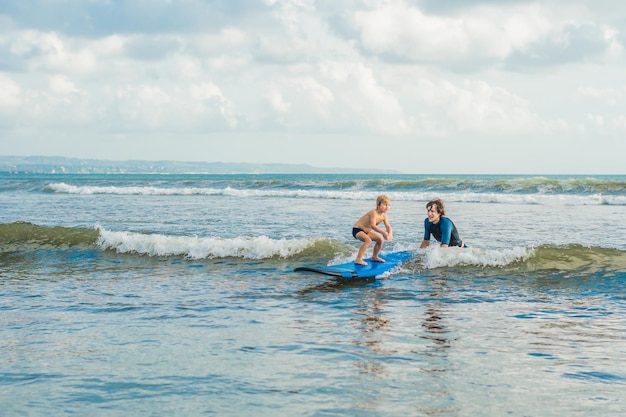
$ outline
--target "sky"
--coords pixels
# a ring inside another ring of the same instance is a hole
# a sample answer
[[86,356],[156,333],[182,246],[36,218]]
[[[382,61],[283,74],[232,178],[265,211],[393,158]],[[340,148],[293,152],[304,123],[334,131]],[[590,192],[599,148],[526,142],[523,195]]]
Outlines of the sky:
[[96,159],[308,164],[313,166],[395,170],[411,174],[626,174],[626,8],[620,0],[128,0],[3,0],[0,4],[0,156],[40,155]]

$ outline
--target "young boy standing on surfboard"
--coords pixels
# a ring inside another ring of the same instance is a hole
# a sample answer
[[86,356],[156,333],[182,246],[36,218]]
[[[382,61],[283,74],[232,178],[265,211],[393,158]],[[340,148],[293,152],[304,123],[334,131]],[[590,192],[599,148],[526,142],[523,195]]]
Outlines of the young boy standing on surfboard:
[[[352,232],[354,238],[363,242],[359,250],[354,264],[364,265],[368,264],[362,259],[371,242],[374,241],[375,245],[373,250],[372,261],[379,262],[385,262],[384,259],[380,258],[379,254],[383,246],[384,240],[392,241],[392,229],[388,221],[386,214],[390,207],[390,199],[383,195],[379,195],[376,201],[376,208],[369,211],[365,214],[354,224]],[[384,224],[386,231],[378,227],[380,223]]]

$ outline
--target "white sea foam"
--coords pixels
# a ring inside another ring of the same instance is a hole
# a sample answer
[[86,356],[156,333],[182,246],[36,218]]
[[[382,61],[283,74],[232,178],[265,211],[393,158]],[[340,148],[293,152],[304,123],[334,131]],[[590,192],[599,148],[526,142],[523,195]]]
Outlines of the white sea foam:
[[95,194],[132,195],[222,195],[227,194],[228,188],[222,189],[185,187],[171,188],[156,187],[134,186],[125,187],[109,186],[76,186],[63,183],[52,183],[47,186],[47,189],[53,192],[71,194],[82,194],[86,195]]
[[[276,189],[239,189],[228,186],[223,188],[183,187],[161,187],[131,186],[127,187],[109,186],[76,186],[63,183],[51,183],[45,189],[56,193],[77,194],[152,195],[174,196],[179,195],[214,195],[229,196],[239,198],[264,197],[330,199],[349,200],[371,200],[377,197],[382,191],[344,190]],[[579,205],[626,205],[626,196],[606,195],[599,194],[587,195],[552,194],[531,194],[476,192],[445,192],[435,193],[431,191],[425,192],[414,192],[410,191],[396,192],[391,191],[385,193],[394,201],[416,201],[421,202],[430,200],[435,194],[448,202],[456,202],[535,205],[550,204]]]
[[122,231],[109,231],[97,225],[99,233],[97,244],[103,249],[115,250],[120,253],[135,253],[153,256],[182,256],[192,259],[208,259],[213,258],[236,257],[251,259],[262,259],[274,257],[286,258],[300,252],[314,244],[314,240],[308,239],[272,239],[265,236],[251,237],[240,237],[228,239],[209,237],[171,236],[159,234],[145,234]]
[[517,261],[523,261],[534,255],[534,249],[523,247],[516,247],[504,249],[459,248],[454,247],[446,248],[442,248],[438,246],[432,246],[425,250],[421,261],[424,268],[429,269],[445,267],[466,266],[493,267],[500,267],[505,266]]

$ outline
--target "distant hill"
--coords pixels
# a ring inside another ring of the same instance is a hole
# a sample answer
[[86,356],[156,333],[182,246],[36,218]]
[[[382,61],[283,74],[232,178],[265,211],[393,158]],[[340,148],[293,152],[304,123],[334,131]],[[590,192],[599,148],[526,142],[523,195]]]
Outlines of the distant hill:
[[154,161],[131,160],[125,161],[119,161],[58,157],[38,156],[0,156],[0,172],[56,173],[63,174],[137,174],[160,173],[174,174],[180,173],[227,174],[399,174],[400,172],[391,170],[370,169],[328,168],[316,167],[304,164],[264,164],[242,163],[206,162]]

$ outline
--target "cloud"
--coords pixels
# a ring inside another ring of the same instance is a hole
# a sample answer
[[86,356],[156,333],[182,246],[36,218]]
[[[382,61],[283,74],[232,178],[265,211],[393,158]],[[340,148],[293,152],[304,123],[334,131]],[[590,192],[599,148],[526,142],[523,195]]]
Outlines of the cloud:
[[61,96],[69,96],[77,94],[83,94],[83,92],[76,87],[66,76],[62,75],[55,75],[50,78],[50,91],[57,94]]
[[626,100],[626,86],[619,88],[601,88],[590,86],[582,86],[577,89],[578,94],[582,100],[592,100],[612,106],[618,105]]
[[[158,132],[163,131],[184,133],[201,131],[205,132],[225,130],[236,127],[238,123],[238,116],[235,111],[233,103],[223,95],[219,87],[209,82],[189,85],[185,90],[175,86],[162,86],[154,84],[137,84],[115,87],[104,98],[110,103],[108,107],[114,113],[107,116],[107,123],[112,131],[121,132],[154,131]],[[113,125],[114,120],[119,121]]]
[[4,75],[0,74],[0,111],[4,110],[4,111],[17,109],[21,105],[22,101],[21,94],[21,89],[19,85],[14,81],[8,77]]
[[604,56],[610,51],[612,40],[607,38],[605,28],[592,24],[583,23],[579,24],[569,23],[561,27],[554,29],[537,41],[530,44],[523,49],[517,50],[510,58],[507,64],[512,68],[518,68],[528,66],[548,66],[561,65],[574,62],[580,62]]
[[626,115],[621,115],[612,120],[612,127],[617,131],[623,134],[626,133]]
[[587,114],[587,118],[590,122],[593,125],[600,128],[604,127],[605,123],[604,117],[602,115],[592,114]]
[[13,32],[0,37],[0,47],[3,51],[4,60],[12,62],[7,66],[11,68],[33,71],[65,72],[72,73],[88,72],[94,70],[97,60],[95,54],[88,49],[81,47],[82,41],[75,42],[52,32],[42,32],[31,30]]
[[125,44],[124,47],[125,52],[132,58],[142,60],[156,61],[164,59],[168,56],[177,52],[182,48],[183,42],[176,37],[172,36],[133,36],[128,39]]
[[512,9],[502,8],[482,8],[462,16],[446,16],[426,14],[423,10],[402,1],[388,1],[380,4],[376,7],[356,11],[351,17],[345,19],[344,24],[349,25],[352,29],[364,51],[390,59],[405,60],[417,62],[439,62],[462,61],[472,59],[485,59],[492,60],[503,59],[510,55],[514,50],[522,48],[532,42],[541,38],[542,34],[547,33],[550,27],[549,17],[543,15],[541,9],[534,5]]
[[339,62],[325,62],[308,76],[293,76],[275,80],[266,96],[275,114],[269,116],[268,122],[275,123],[274,128],[283,129],[304,129],[308,132],[352,131],[361,134],[380,134],[401,135],[410,133],[412,122],[393,93],[380,84],[372,70],[359,63]]
[[421,96],[429,106],[433,107],[446,116],[440,120],[441,128],[451,132],[472,132],[491,136],[495,135],[528,133],[538,128],[540,124],[538,116],[532,112],[528,101],[511,93],[503,88],[493,86],[486,82],[473,80],[465,80],[463,84],[458,85],[446,80],[433,80],[425,78],[418,81]]
[[[422,5],[418,7],[409,2],[398,0],[375,2],[373,6],[360,9],[335,20],[338,34],[356,39],[363,51],[389,61],[422,63],[436,66],[475,71],[485,67],[505,67],[516,70],[530,66],[554,66],[603,56],[611,50],[615,50],[619,43],[612,27],[576,19],[579,13],[570,7],[556,8],[553,4],[532,3],[516,1],[502,2],[484,2],[463,3],[464,13],[433,14],[428,12],[429,8]],[[462,6],[457,1],[450,9],[455,10]]]

